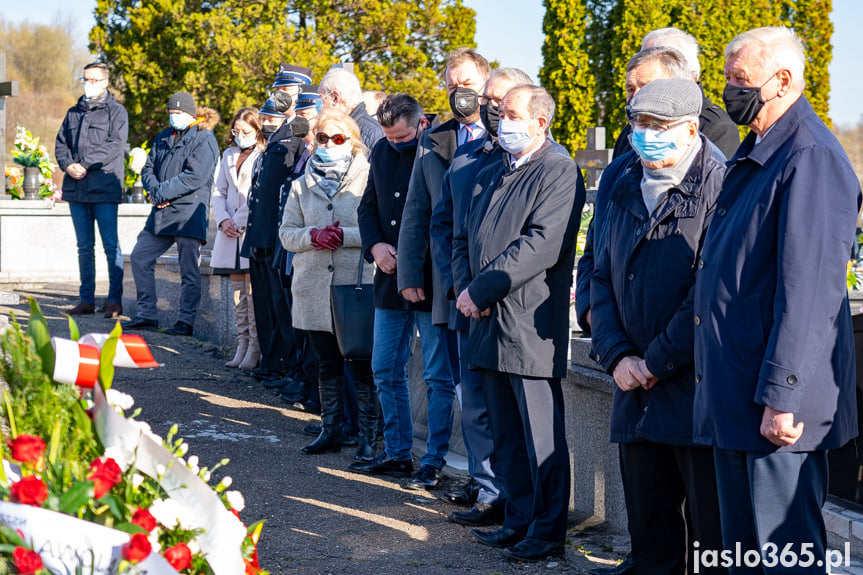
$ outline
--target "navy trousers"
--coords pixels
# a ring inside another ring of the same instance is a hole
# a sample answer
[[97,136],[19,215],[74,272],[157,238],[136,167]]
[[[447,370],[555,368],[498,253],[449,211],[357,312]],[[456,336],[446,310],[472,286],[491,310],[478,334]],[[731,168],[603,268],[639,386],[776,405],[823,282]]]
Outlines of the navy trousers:
[[502,482],[507,499],[503,526],[530,537],[553,543],[563,542],[566,538],[567,518],[570,495],[570,470],[564,423],[564,405],[560,378],[531,378],[513,374],[483,370],[482,375],[494,448],[494,468]]
[[286,365],[286,358],[294,355],[291,347],[294,343],[292,339],[285,340],[285,321],[290,327],[291,319],[290,301],[286,299],[285,290],[282,286],[279,271],[273,267],[274,253],[272,249],[256,248],[249,261],[249,268],[252,287],[252,295],[261,356],[260,368],[280,372],[287,372],[290,366]]
[[784,452],[761,453],[715,449],[714,453],[724,549],[733,550],[739,542],[743,552],[751,550],[760,551],[763,559],[770,561],[769,551],[775,548],[775,557],[780,557],[786,546],[791,543],[790,551],[801,557],[804,543],[815,559],[809,567],[783,566],[779,561],[773,568],[760,565],[755,567],[735,566],[728,569],[731,574],[813,574],[825,572],[826,532],[822,511],[828,489],[828,462],[826,450],[800,453]]

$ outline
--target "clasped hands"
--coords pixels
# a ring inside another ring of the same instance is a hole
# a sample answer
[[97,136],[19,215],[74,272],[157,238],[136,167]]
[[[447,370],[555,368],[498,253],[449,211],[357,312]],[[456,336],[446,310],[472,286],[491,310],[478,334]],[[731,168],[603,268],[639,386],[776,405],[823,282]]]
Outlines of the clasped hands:
[[229,238],[234,238],[239,236],[240,232],[233,221],[229,219],[226,219],[219,223],[219,229]]
[[456,307],[464,316],[476,319],[480,319],[491,315],[491,308],[480,310],[471,298],[468,289],[464,289],[459,295],[456,302]]
[[645,359],[635,356],[627,356],[619,361],[612,374],[615,382],[620,389],[625,392],[641,387],[647,390],[651,389],[655,385],[658,380],[647,367]]
[[76,180],[80,180],[84,178],[87,173],[87,169],[83,167],[80,163],[75,163],[68,165],[65,171],[67,175]]
[[328,225],[324,228],[313,228],[311,231],[311,242],[313,247],[317,250],[328,249],[326,250],[334,251],[343,244],[344,232],[339,226],[340,222],[336,221],[334,224]]

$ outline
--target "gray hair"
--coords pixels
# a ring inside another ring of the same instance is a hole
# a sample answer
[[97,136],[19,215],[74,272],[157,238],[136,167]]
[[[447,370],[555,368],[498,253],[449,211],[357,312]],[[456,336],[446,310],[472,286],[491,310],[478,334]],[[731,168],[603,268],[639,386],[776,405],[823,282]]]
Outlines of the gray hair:
[[629,61],[626,70],[627,74],[633,69],[649,62],[656,61],[669,78],[679,78],[688,80],[692,79],[686,60],[682,53],[675,48],[667,47],[655,47],[642,50],[635,54]]
[[342,68],[333,68],[326,73],[319,85],[319,92],[323,94],[329,94],[335,91],[339,92],[341,97],[349,108],[353,108],[363,102],[362,97],[362,90],[358,78],[351,72]]
[[523,92],[527,93],[528,97],[528,111],[531,119],[535,119],[539,117],[545,117],[550,125],[554,116],[556,106],[554,100],[547,90],[540,86],[529,84],[514,87],[507,92],[503,99],[511,99]]
[[740,52],[744,47],[751,46],[757,49],[758,62],[765,72],[774,74],[782,69],[790,70],[794,86],[802,90],[805,85],[805,53],[802,41],[793,30],[784,26],[774,26],[757,28],[741,33],[728,44],[725,50],[725,56],[726,60]]
[[494,81],[498,81],[498,78],[510,82],[513,86],[530,85],[534,84],[529,75],[520,69],[512,67],[505,67],[492,70],[488,76],[487,83]]
[[682,54],[687,64],[692,80],[698,82],[700,78],[701,66],[698,58],[699,52],[698,42],[694,36],[675,27],[668,27],[657,29],[650,32],[644,37],[641,48],[643,50],[649,47],[667,47],[676,49]]

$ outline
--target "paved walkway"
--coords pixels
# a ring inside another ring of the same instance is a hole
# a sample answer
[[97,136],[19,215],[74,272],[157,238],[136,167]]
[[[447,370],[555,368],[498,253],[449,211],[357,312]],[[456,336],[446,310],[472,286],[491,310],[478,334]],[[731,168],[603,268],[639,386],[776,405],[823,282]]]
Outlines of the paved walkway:
[[[306,456],[298,450],[311,439],[300,432],[303,425],[319,418],[291,409],[253,380],[223,365],[229,351],[190,338],[144,332],[145,338],[163,368],[154,370],[116,370],[115,388],[133,395],[144,419],[161,435],[175,422],[204,466],[213,464],[227,456],[232,462],[223,471],[234,478],[233,486],[244,493],[248,507],[240,515],[245,522],[266,519],[259,551],[261,566],[274,574],[305,573],[375,574],[524,573],[586,573],[592,566],[613,564],[627,553],[628,538],[593,525],[589,519],[572,515],[565,559],[530,565],[508,563],[499,550],[479,545],[465,528],[447,521],[445,516],[455,508],[435,496],[464,483],[463,471],[448,467],[444,487],[432,493],[419,493],[402,488],[406,481],[372,477],[346,471],[354,452],[348,448],[337,454]],[[50,323],[53,336],[69,335],[65,317],[59,314],[77,303],[77,286],[54,285],[15,290],[23,296],[35,295]],[[109,332],[114,323],[98,315],[79,318],[80,333]],[[28,306],[23,299],[19,305],[0,309],[0,313],[14,312],[22,323],[26,321]]]

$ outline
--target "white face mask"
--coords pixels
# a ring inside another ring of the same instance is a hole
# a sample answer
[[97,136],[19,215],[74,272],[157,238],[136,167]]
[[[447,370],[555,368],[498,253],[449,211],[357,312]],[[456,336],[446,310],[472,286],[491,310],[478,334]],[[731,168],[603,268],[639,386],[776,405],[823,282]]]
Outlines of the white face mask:
[[176,130],[181,131],[187,129],[194,119],[190,115],[183,113],[172,113],[174,114],[169,114],[171,126]]
[[234,140],[238,147],[242,149],[246,149],[256,144],[257,140],[256,136],[252,135],[247,138],[243,138],[239,136],[235,136]]
[[534,137],[530,136],[528,132],[530,121],[520,121],[500,119],[498,127],[498,136],[500,146],[507,152],[514,155],[522,153],[530,146],[533,141]]
[[94,84],[87,81],[84,85],[84,92],[85,98],[89,99],[93,99],[97,98],[101,95],[104,90],[99,84]]

